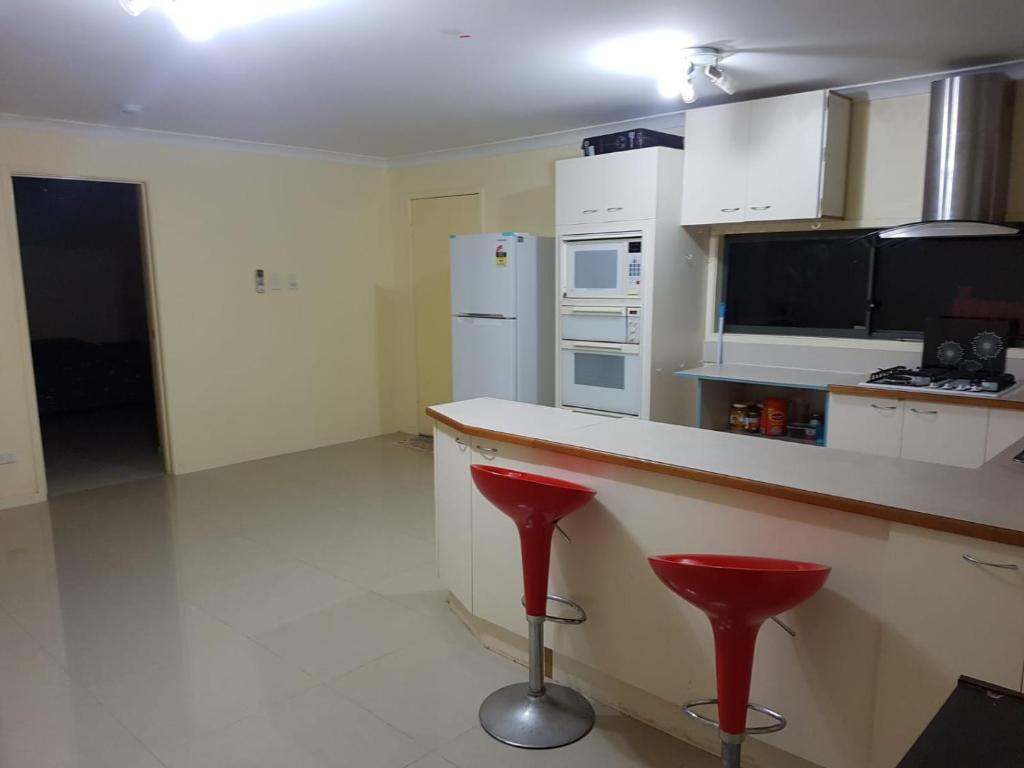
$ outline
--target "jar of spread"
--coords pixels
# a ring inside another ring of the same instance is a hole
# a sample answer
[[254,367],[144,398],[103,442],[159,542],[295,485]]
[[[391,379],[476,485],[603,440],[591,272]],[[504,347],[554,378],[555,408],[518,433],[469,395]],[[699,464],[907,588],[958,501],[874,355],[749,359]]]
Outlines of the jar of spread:
[[757,434],[760,430],[760,426],[761,410],[754,404],[750,404],[746,410],[745,423],[745,432]]
[[733,403],[731,409],[729,416],[729,430],[733,432],[744,432],[746,428],[745,422],[747,410],[750,405],[747,403]]
[[774,398],[769,398],[764,401],[762,420],[763,427],[762,432],[766,435],[776,437],[787,435],[788,409],[788,404],[786,400]]

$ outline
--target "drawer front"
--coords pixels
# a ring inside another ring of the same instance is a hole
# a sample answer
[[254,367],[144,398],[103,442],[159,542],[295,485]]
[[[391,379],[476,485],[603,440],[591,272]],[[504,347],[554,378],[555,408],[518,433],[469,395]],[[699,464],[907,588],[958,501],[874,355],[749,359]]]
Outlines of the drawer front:
[[829,403],[827,434],[827,447],[885,456],[896,457],[900,456],[902,431],[902,405],[898,400],[842,395],[831,395]]
[[985,460],[988,461],[1018,441],[1024,438],[1024,411],[1019,411],[996,408],[991,408],[989,412],[989,422]]
[[988,408],[942,404],[920,401],[906,401],[904,405],[903,428],[901,454],[903,458],[969,468],[977,467],[984,463],[988,425]]

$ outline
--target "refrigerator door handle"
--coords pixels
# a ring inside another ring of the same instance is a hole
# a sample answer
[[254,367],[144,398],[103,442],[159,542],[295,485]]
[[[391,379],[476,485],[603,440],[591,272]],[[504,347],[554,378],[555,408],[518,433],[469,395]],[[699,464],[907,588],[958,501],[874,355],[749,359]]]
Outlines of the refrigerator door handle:
[[466,313],[457,315],[455,317],[466,318],[497,319],[515,319],[499,313],[491,314],[493,313]]

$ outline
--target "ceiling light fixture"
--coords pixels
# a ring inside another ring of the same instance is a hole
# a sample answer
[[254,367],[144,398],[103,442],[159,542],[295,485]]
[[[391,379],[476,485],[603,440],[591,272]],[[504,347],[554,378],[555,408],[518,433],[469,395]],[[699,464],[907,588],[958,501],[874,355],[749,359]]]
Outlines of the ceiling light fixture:
[[684,49],[673,57],[666,57],[663,64],[664,68],[658,75],[658,85],[660,94],[667,99],[681,97],[685,103],[692,103],[697,99],[693,78],[694,73],[698,68],[713,85],[725,93],[731,95],[735,93],[735,86],[732,80],[721,68],[721,61],[724,57],[722,50],[706,47]]
[[273,17],[308,10],[325,4],[328,0],[120,0],[122,8],[132,16],[138,16],[151,9],[159,10],[171,19],[183,35],[195,41],[209,40],[225,29],[247,25]]

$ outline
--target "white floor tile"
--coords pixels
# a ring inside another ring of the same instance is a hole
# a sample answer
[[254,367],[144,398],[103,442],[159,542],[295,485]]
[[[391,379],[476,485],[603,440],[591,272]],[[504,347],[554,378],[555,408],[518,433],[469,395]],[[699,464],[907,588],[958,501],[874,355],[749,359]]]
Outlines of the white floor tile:
[[324,609],[363,592],[355,586],[342,581],[320,570],[301,563],[288,562],[271,567],[254,570],[234,578],[194,590],[190,598],[192,602],[246,635],[253,636],[270,631],[287,623]]
[[141,671],[95,685],[93,690],[98,698],[133,733],[145,744],[153,749],[193,736],[215,731],[266,707],[310,688],[315,683],[308,675],[278,658],[270,652],[195,608],[185,607],[183,611],[183,623],[177,654]]
[[426,751],[410,739],[374,716],[326,688],[320,687],[289,700],[278,706],[245,719],[217,732],[161,749],[158,754],[169,768],[357,768],[405,768]]
[[438,636],[438,626],[429,619],[374,594],[365,594],[347,599],[330,608],[285,625],[271,632],[257,636],[256,640],[289,662],[305,670],[321,681],[343,674],[403,648],[430,641]]

